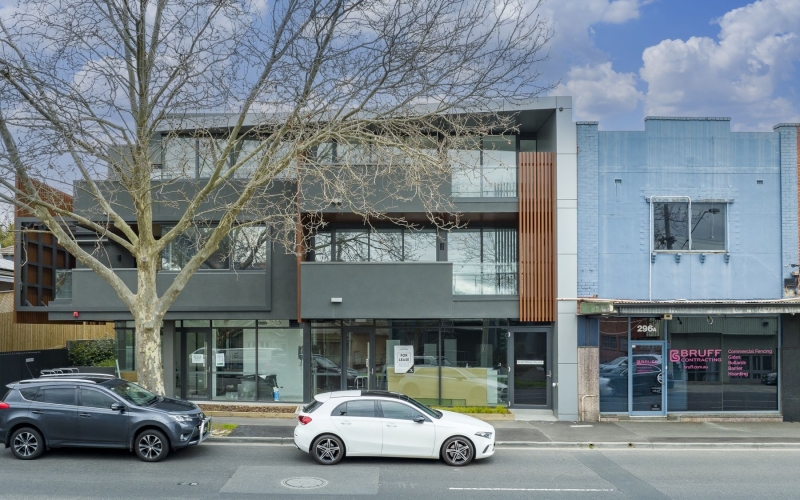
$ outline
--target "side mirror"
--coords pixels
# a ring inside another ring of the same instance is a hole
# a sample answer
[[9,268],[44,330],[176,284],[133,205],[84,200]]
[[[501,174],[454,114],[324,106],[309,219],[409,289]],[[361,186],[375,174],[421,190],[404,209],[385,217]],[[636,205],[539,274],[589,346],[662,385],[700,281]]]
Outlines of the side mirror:
[[113,403],[110,407],[110,409],[115,411],[119,411],[121,412],[125,410],[125,405],[124,405],[120,403]]
[[425,418],[421,416],[417,416],[413,418],[413,421],[417,423],[423,423],[425,422]]

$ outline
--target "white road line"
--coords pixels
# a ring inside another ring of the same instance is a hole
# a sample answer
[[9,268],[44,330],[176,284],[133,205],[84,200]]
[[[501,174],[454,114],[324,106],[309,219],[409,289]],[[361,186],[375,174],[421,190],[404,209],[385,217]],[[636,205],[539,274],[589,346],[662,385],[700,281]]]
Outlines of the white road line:
[[592,425],[570,425],[571,428],[591,428],[594,426]]
[[542,492],[612,492],[617,491],[614,489],[584,488],[509,488],[505,487],[491,488],[472,488],[452,487],[448,490],[463,491],[519,491]]

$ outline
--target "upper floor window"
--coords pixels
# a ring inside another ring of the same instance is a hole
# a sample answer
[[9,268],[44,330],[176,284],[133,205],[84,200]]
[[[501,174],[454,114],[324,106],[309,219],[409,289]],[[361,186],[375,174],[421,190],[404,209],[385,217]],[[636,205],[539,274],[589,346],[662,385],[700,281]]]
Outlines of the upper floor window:
[[726,230],[727,204],[723,202],[665,202],[653,201],[653,221],[654,249],[658,251],[726,251]]
[[[222,162],[222,173],[233,166],[238,166],[232,177],[245,179],[250,178],[265,160],[267,164],[277,162],[292,154],[292,142],[282,142],[272,149],[268,144],[258,149],[266,139],[248,138],[239,140],[227,155],[223,154],[227,143],[227,138],[168,137],[162,140],[163,157],[160,168],[153,170],[153,179],[172,179],[180,178],[193,179],[206,179],[212,176],[218,164]],[[290,178],[296,175],[296,159],[292,158],[287,167],[276,174],[275,178]]]
[[517,269],[518,255],[517,230],[512,228],[482,228],[451,231],[448,236],[448,261],[453,262],[453,293],[457,295],[494,295],[517,294]]
[[448,158],[452,172],[452,197],[517,197],[517,137],[512,135],[494,136],[453,138],[448,149]]
[[[268,242],[269,232],[266,226],[246,226],[235,228],[223,238],[218,247],[206,261],[201,265],[199,269],[228,270],[266,270],[268,263]],[[193,226],[189,228],[167,245],[162,254],[162,270],[179,271],[200,251],[214,229],[210,227]],[[163,233],[168,232],[172,227],[163,227]]]
[[414,231],[402,228],[395,229],[380,229],[373,231],[362,229],[336,229],[330,232],[320,232],[315,236],[314,249],[314,261],[368,262],[393,262],[408,261],[421,262],[437,260],[437,234],[433,231]]

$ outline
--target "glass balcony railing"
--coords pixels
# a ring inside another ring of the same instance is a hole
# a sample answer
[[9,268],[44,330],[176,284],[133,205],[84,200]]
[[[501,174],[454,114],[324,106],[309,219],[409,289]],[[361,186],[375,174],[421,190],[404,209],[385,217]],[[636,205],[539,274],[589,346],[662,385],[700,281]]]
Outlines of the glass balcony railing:
[[516,295],[518,291],[518,263],[495,263],[465,264],[453,263],[453,295]]
[[56,299],[72,299],[73,294],[72,291],[72,269],[56,269],[55,296]]

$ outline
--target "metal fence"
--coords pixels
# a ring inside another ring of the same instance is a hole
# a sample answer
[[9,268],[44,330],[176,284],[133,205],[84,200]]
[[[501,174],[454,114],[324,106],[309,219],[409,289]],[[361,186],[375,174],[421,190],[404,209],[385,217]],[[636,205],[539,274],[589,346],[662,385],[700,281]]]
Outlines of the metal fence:
[[5,385],[20,380],[32,378],[38,378],[42,370],[52,369],[68,365],[67,349],[47,349],[49,350],[31,351],[25,351],[6,353],[0,353],[0,397],[5,393]]

